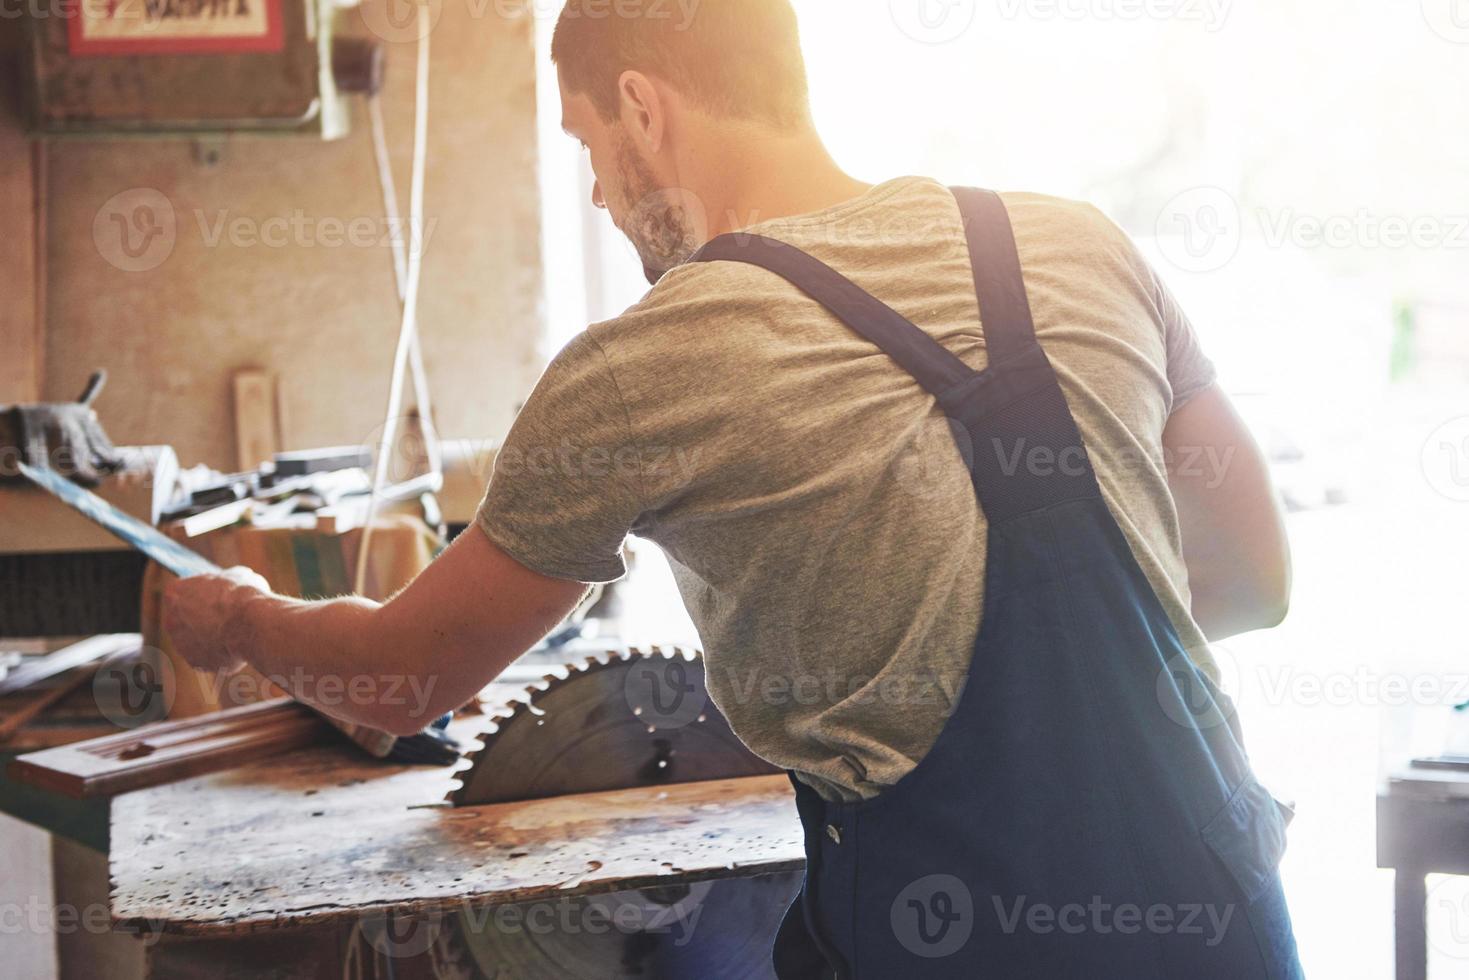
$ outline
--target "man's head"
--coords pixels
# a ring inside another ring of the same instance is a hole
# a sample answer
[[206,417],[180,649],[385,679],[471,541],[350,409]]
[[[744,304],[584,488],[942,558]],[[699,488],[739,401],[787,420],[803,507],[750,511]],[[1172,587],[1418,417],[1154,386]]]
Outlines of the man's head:
[[722,158],[721,142],[732,151],[765,133],[777,137],[803,132],[811,127],[806,74],[791,0],[686,0],[677,4],[642,0],[568,0],[556,28],[551,55],[559,70],[564,128],[589,150],[597,184],[593,199],[633,243],[647,268],[661,273],[685,260],[706,236],[705,205],[690,188],[706,183]]

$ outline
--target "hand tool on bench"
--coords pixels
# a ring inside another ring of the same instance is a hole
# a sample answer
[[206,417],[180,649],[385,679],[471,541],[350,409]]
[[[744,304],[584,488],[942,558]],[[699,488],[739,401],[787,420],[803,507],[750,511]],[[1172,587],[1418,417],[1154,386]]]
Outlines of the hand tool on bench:
[[[149,525],[117,510],[100,498],[51,469],[19,462],[20,474],[128,543],[168,570],[181,577],[222,572],[218,566]],[[458,745],[438,728],[431,727],[416,735],[402,738],[371,728],[322,716],[374,757],[416,763],[447,765],[459,758]]]

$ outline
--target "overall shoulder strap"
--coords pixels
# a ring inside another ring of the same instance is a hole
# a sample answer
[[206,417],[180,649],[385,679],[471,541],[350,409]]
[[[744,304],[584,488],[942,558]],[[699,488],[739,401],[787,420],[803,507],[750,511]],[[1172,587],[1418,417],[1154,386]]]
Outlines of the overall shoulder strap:
[[950,189],[958,202],[965,229],[989,362],[993,364],[1024,352],[1036,343],[1033,321],[1009,214],[998,194],[990,190],[956,187]]
[[758,235],[725,235],[708,242],[690,261],[735,261],[759,266],[781,276],[828,309],[854,331],[879,347],[918,380],[935,397],[973,376],[975,372],[917,326],[825,264],[791,245]]
[[[785,278],[895,360],[937,398],[975,375],[972,369],[916,325],[830,267],[793,246],[761,235],[729,234],[710,241],[692,257],[691,262],[736,261],[758,266]],[[1034,329],[1010,222],[1002,201],[995,192],[966,188],[953,188],[963,220],[990,364],[1023,352],[1035,344]]]

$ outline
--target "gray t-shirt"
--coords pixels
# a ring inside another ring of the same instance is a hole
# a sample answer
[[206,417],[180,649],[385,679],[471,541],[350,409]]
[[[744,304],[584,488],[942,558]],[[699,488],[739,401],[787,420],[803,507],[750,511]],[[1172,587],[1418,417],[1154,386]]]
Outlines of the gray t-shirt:
[[[477,520],[492,541],[527,567],[554,578],[598,582],[621,578],[623,538],[632,531],[664,548],[705,649],[711,695],[755,753],[796,772],[831,799],[871,798],[909,772],[935,740],[963,683],[982,613],[987,528],[945,417],[909,374],[786,281],[751,265],[723,262],[677,267],[626,314],[582,332],[550,365],[507,438]],[[1111,508],[1192,655],[1208,664],[1207,646],[1192,617],[1178,521],[1166,478],[1161,434],[1172,411],[1215,380],[1188,321],[1128,237],[1092,206],[1033,194],[1006,194],[1040,342],[1054,364]],[[839,271],[922,328],[977,370],[987,363],[978,307],[958,205],[944,185],[912,176],[885,183],[854,201],[818,213],[767,222],[747,229],[797,246]]]

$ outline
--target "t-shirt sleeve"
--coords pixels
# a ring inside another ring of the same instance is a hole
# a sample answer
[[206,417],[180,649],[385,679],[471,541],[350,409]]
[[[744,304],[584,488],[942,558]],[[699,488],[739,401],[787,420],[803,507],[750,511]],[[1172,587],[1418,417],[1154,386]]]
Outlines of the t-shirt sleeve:
[[1214,364],[1204,351],[1192,323],[1171,292],[1154,271],[1150,271],[1165,341],[1167,361],[1167,376],[1173,394],[1172,411],[1176,412],[1217,380],[1217,372]]
[[572,341],[552,362],[518,416],[497,457],[488,489],[477,514],[477,525],[496,546],[531,570],[553,578],[591,583],[615,581],[626,574],[621,547],[641,512],[639,457],[630,433],[628,415],[601,346],[586,332]]
[[1124,249],[1128,263],[1151,299],[1165,343],[1167,377],[1172,393],[1171,412],[1175,412],[1217,381],[1217,372],[1212,361],[1205,353],[1192,323],[1169,288],[1129,235],[1102,212],[1097,211],[1116,241]]

